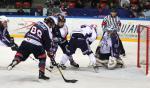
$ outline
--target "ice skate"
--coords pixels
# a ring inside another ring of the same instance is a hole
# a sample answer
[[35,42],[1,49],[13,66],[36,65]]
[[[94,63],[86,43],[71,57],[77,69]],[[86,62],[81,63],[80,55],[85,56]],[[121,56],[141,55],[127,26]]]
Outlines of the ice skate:
[[7,68],[7,70],[11,70],[18,64],[17,61],[13,61]]
[[75,61],[71,61],[70,64],[72,66],[76,68],[79,68],[79,63],[78,65]]
[[67,67],[63,64],[59,64],[59,67],[63,70],[65,70]]
[[40,71],[39,72],[39,79],[45,80],[49,80],[50,78],[44,75],[44,72]]

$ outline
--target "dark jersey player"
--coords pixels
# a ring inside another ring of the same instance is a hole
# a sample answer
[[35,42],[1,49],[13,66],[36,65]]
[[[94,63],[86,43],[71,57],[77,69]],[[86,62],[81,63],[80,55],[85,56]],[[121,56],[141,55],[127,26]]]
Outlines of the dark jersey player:
[[15,44],[14,39],[13,37],[10,37],[10,35],[7,29],[8,27],[8,23],[9,21],[7,17],[5,16],[0,16],[0,42],[3,46],[4,45],[8,47],[12,47],[10,48],[14,51],[15,49],[15,52],[18,48],[17,44]]
[[10,70],[14,67],[21,62],[26,60],[29,56],[31,54],[33,54],[35,58],[37,58],[39,61],[39,79],[49,80],[48,79],[50,78],[46,76],[45,75],[45,68],[46,56],[45,49],[47,52],[47,54],[49,57],[52,52],[51,52],[52,36],[52,29],[54,26],[54,20],[50,17],[48,17],[43,20],[45,21],[39,21],[34,24],[31,28],[25,35],[25,37],[18,50],[17,51],[17,52],[11,64],[8,66],[8,70]]
[[[56,15],[58,16],[52,17],[53,18],[55,22],[55,26],[52,31],[53,35],[53,38],[55,42],[54,47],[54,49],[56,53],[57,49],[59,45],[62,51],[63,51],[63,55],[66,55],[68,52],[67,48],[68,46],[68,42],[67,38],[68,32],[68,28],[66,24],[66,20],[64,16],[60,15]],[[71,55],[69,59],[71,65],[76,67],[80,67],[79,66],[73,59]],[[60,67],[63,69],[64,69],[67,67],[65,66],[64,65],[60,63]],[[52,65],[50,67],[54,68],[53,67],[53,62]],[[51,61],[52,63],[52,60]]]

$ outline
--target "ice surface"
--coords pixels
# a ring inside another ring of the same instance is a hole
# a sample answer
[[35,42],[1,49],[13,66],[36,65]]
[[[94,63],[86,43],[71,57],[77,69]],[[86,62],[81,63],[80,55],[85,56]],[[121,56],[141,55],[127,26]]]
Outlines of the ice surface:
[[[75,84],[67,83],[64,82],[56,68],[52,73],[47,72],[46,70],[46,75],[50,77],[51,79],[47,81],[39,81],[38,78],[38,63],[34,61],[30,58],[26,61],[16,66],[17,67],[10,71],[5,70],[7,69],[5,68],[9,65],[13,58],[15,54],[15,52],[10,50],[11,49],[4,46],[0,46],[0,88],[150,88],[150,77],[145,75],[144,70],[136,67],[137,44],[135,43],[123,42],[126,52],[127,56],[123,59],[126,65],[126,68],[113,70],[107,70],[103,68],[100,68],[99,73],[95,73],[92,68],[88,68],[89,60],[88,56],[83,56],[79,48],[73,56],[75,60],[79,64],[81,68],[79,70],[71,69],[73,68],[68,68],[68,70],[63,71],[64,76],[68,79],[76,79],[80,80]],[[59,58],[62,54],[62,52],[59,48],[56,58],[57,62],[61,61],[59,59]],[[94,52],[99,41],[95,41],[91,46]],[[18,39],[16,40],[19,45],[22,40],[22,39]],[[49,64],[49,59],[47,59],[47,67]]]

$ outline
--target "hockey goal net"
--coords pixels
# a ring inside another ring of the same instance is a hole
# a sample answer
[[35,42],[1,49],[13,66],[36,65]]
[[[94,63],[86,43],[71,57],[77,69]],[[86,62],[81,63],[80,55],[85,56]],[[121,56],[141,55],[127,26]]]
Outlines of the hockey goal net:
[[141,25],[139,25],[138,28],[138,45],[137,60],[137,66],[140,67],[145,67],[146,75],[148,75],[149,69],[150,65],[149,67],[150,61],[150,27]]

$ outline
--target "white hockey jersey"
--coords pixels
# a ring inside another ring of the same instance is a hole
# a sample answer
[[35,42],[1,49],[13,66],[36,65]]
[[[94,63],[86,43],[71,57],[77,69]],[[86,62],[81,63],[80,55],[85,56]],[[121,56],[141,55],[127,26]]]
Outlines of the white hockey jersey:
[[[58,26],[55,27],[53,31],[54,36],[52,37],[63,38],[65,39],[68,33],[68,28],[66,24],[63,24],[65,25],[61,28]],[[58,23],[58,18],[53,16],[50,16],[54,21],[57,26]]]
[[106,31],[105,33],[102,40],[101,39],[100,46],[100,53],[105,54],[111,53],[111,49],[112,45],[111,39],[108,33]]
[[68,33],[68,28],[66,24],[65,23],[63,27],[59,29],[61,34],[62,39],[63,38],[67,38],[66,37]]
[[[85,26],[72,31],[71,34],[72,37],[72,34],[77,33],[82,34],[87,37],[88,40],[91,36],[91,38],[90,40],[93,41],[93,40],[95,36],[94,32],[90,26],[84,25]],[[93,36],[92,35],[93,32]],[[92,40],[92,36],[93,38]]]
[[90,36],[88,39],[88,41],[92,42],[91,43],[95,41],[98,35],[95,29],[93,28],[91,28],[92,32],[91,38]]

